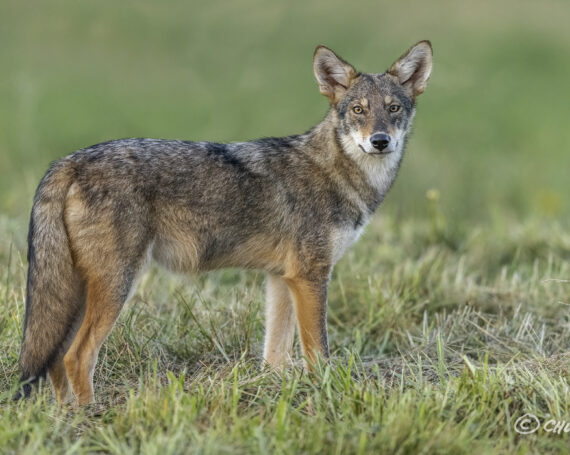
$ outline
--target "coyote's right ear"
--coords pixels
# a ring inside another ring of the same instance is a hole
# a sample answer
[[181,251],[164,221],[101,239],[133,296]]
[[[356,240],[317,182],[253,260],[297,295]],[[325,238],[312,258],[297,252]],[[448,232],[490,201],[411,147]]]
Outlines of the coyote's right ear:
[[357,75],[357,71],[349,64],[338,56],[331,50],[324,46],[320,45],[315,49],[313,64],[314,73],[321,93],[329,98],[334,105],[340,100],[352,81]]

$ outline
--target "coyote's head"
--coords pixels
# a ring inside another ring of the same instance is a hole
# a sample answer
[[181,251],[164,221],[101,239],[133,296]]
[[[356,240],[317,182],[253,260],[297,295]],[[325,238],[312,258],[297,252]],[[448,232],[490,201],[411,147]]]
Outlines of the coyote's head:
[[335,116],[337,135],[345,151],[359,162],[383,161],[382,158],[399,161],[408,135],[415,112],[415,103],[417,96],[425,90],[432,68],[432,49],[429,41],[420,41],[399,58],[385,73],[379,74],[359,73],[355,68],[324,46],[317,47],[314,56],[314,71],[321,93],[329,97]]

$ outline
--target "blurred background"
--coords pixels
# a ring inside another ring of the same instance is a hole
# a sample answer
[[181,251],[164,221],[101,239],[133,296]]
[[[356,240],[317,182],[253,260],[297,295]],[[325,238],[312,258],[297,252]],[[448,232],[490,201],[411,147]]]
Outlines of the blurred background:
[[53,2],[0,0],[0,210],[23,239],[34,190],[50,161],[97,142],[126,137],[175,138],[193,140],[233,141],[301,133],[318,123],[327,111],[327,100],[319,94],[311,69],[314,46],[325,43],[363,72],[382,72],[416,40],[431,39],[434,49],[434,70],[427,91],[420,97],[414,132],[400,176],[382,210],[400,218],[426,217],[434,200],[449,223],[469,225],[496,218],[518,220],[530,217],[546,221],[567,221],[570,213],[570,126],[570,3],[566,0],[521,0],[464,2],[437,0],[427,2],[379,1],[296,0],[285,2],[253,0],[199,2],[176,0],[160,1],[62,0]]

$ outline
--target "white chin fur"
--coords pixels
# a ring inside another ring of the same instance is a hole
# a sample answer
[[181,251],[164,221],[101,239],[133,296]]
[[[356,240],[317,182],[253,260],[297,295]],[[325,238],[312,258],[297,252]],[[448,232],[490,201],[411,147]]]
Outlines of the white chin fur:
[[369,140],[365,141],[359,133],[353,133],[349,136],[342,137],[342,145],[347,154],[358,164],[368,177],[370,184],[382,194],[389,189],[395,177],[403,151],[403,136],[399,131],[397,136],[392,138],[392,143],[387,149],[390,153],[379,154],[372,146]]

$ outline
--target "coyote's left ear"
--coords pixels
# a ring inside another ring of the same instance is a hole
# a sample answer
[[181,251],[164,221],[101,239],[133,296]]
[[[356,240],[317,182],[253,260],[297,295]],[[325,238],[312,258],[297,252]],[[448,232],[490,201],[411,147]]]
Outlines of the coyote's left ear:
[[321,93],[329,98],[332,104],[336,104],[342,97],[358,73],[351,65],[338,56],[332,50],[321,45],[316,48],[314,55],[313,64],[314,73]]
[[433,53],[431,43],[427,40],[419,42],[412,47],[391,66],[388,73],[398,78],[400,83],[404,86],[410,88],[414,96],[421,94],[425,90],[432,68]]

